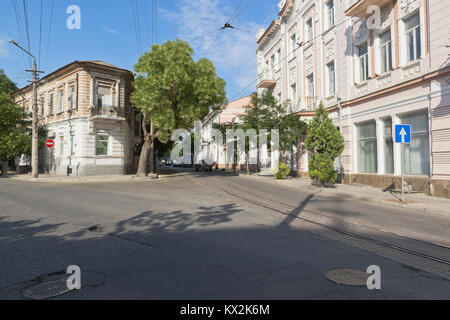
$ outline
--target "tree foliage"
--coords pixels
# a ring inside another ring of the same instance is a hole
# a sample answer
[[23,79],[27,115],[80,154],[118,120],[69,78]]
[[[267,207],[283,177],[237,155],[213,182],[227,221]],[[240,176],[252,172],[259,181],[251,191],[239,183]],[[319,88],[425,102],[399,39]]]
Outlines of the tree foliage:
[[323,184],[328,182],[331,183],[335,183],[337,174],[334,170],[333,163],[335,159],[341,155],[344,149],[344,139],[338,128],[334,125],[322,103],[321,103],[316,110],[316,114],[308,125],[307,134],[305,145],[311,155],[309,162],[309,173],[311,178]]
[[135,66],[137,74],[134,84],[134,91],[132,95],[132,102],[147,115],[147,120],[153,120],[155,132],[158,132],[158,139],[162,142],[168,141],[173,130],[180,128],[191,128],[195,120],[205,117],[209,112],[211,106],[216,107],[224,103],[225,99],[225,81],[217,76],[213,63],[207,59],[203,58],[196,62],[192,59],[193,49],[185,42],[177,40],[158,45],[153,45],[151,51],[143,55]]
[[9,79],[2,69],[0,69],[0,92],[3,93],[9,94],[16,90],[17,90],[17,86]]
[[25,113],[23,109],[15,104],[15,103],[8,93],[0,92],[0,161],[9,161],[22,154],[27,154],[31,152],[31,136],[28,131],[27,126],[27,122],[23,119],[27,119],[31,116]]
[[[143,112],[144,143],[138,170],[138,175],[144,171],[142,167],[146,162],[146,153],[154,151],[154,142],[157,138],[161,143],[168,143],[173,131],[180,128],[191,129],[195,120],[204,118],[210,112],[210,108],[216,108],[225,102],[225,81],[217,76],[214,65],[209,59],[201,58],[196,62],[193,58],[194,51],[186,42],[179,40],[167,42],[161,45],[153,45],[151,51],[141,56],[134,69],[137,73],[131,98],[133,104]],[[150,122],[150,133],[144,130]]]

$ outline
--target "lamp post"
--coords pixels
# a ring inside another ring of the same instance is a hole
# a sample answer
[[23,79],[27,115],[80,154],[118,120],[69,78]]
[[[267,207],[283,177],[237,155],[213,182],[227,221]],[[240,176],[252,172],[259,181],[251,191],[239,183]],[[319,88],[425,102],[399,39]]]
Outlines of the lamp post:
[[24,70],[33,73],[33,78],[32,82],[33,90],[33,97],[32,120],[32,153],[31,157],[32,173],[32,178],[38,178],[38,121],[37,117],[38,111],[38,101],[37,97],[38,85],[38,73],[45,73],[42,71],[38,71],[35,57],[29,52],[22,47],[14,41],[10,39],[9,42],[17,47],[29,55],[33,58],[33,70]]

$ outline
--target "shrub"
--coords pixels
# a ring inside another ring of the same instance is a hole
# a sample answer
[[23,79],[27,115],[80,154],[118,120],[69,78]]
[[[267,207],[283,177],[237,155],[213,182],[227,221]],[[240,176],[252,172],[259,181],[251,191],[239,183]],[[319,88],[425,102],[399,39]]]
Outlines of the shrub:
[[280,180],[282,180],[286,178],[289,175],[290,171],[290,170],[287,164],[283,162],[280,162],[278,171],[275,173],[275,177]]
[[329,118],[328,113],[321,103],[317,109],[315,115],[308,125],[307,134],[307,138],[305,144],[311,156],[309,163],[309,174],[312,179],[321,183],[322,185],[326,183],[335,183],[336,181],[337,174],[334,170],[334,159],[340,156],[344,149],[344,139],[338,128],[333,123],[331,119]]
[[326,183],[336,183],[337,174],[335,170],[334,171],[333,161],[330,156],[321,154],[315,154],[309,161],[309,172],[311,179],[318,181],[323,185]]

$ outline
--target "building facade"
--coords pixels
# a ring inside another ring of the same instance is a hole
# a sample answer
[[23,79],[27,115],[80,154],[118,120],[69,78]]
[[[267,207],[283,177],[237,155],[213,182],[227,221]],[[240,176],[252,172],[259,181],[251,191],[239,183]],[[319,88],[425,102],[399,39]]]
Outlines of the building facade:
[[[247,113],[246,107],[251,105],[251,96],[247,96],[230,102],[227,105],[223,106],[219,110],[211,112],[202,123],[202,139],[204,143],[203,149],[200,158],[204,159],[208,158],[217,164],[217,168],[221,169],[226,167],[231,168],[231,163],[227,167],[226,163],[225,154],[222,154],[219,149],[224,147],[224,145],[220,146],[220,144],[212,143],[213,139],[212,134],[213,124],[216,123],[220,124],[233,123],[240,123],[241,121],[240,117]],[[224,139],[225,144],[225,136]]]
[[[369,184],[378,187],[400,186],[399,182],[402,169],[413,190],[450,198],[450,34],[445,18],[450,11],[450,2],[437,0],[284,0],[279,3],[279,17],[265,30],[261,30],[257,37],[258,90],[272,90],[279,100],[287,104],[289,111],[308,121],[314,114],[314,110],[320,101],[326,107],[335,123],[341,130],[345,139],[345,148],[341,160],[342,166],[345,173],[344,182]],[[403,164],[401,160],[401,145],[394,142],[393,133],[395,124],[410,124],[412,128],[412,143],[403,146]],[[307,172],[308,153],[300,146],[298,153],[298,169],[301,175]],[[379,8],[379,25],[374,18],[378,16],[371,5]]]
[[[68,174],[81,176],[123,174],[131,172],[135,169],[134,148],[140,141],[139,135],[140,131],[135,129],[135,111],[131,106],[129,98],[132,88],[133,74],[129,71],[121,69],[101,61],[76,61],[63,67],[39,80],[38,99],[38,108],[39,128],[45,128],[47,137],[55,141],[55,146],[50,151],[45,147],[39,151],[39,171],[57,175],[64,175]],[[17,103],[31,113],[33,91],[31,85],[16,91],[13,95]]]

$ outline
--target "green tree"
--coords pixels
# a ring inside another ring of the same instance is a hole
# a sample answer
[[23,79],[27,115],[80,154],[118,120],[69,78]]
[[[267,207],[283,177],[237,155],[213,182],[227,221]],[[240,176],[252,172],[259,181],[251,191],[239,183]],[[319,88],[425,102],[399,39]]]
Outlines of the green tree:
[[305,145],[311,156],[309,163],[309,174],[312,179],[321,183],[322,185],[326,183],[335,183],[336,181],[337,174],[334,170],[333,164],[335,159],[341,155],[344,149],[344,139],[338,128],[334,125],[322,103],[321,103],[316,110],[316,114],[308,125],[307,134]]
[[137,74],[134,84],[134,90],[131,98],[134,105],[142,111],[143,117],[142,126],[144,133],[144,143],[142,147],[137,175],[144,177],[147,173],[146,166],[148,157],[150,153],[150,170],[154,171],[155,138],[162,143],[166,143],[170,140],[172,132],[177,128],[191,128],[195,120],[205,117],[209,112],[211,107],[216,108],[225,102],[225,81],[217,76],[215,68],[212,62],[204,58],[197,61],[193,60],[193,49],[184,41],[177,40],[167,42],[161,45],[153,45],[151,51],[141,56],[134,68]]
[[[287,112],[287,106],[279,103],[270,90],[266,90],[259,96],[256,92],[252,95],[251,104],[246,107],[246,114],[242,118],[242,128],[246,130],[254,128],[259,136],[260,130],[266,129],[269,133],[268,144],[270,140],[270,130],[275,129],[279,129],[279,145],[280,151],[291,151],[293,146],[297,145],[304,137],[306,133],[306,123],[293,114]],[[258,156],[258,168],[259,166],[259,154]]]
[[0,93],[5,93],[9,94],[16,90],[17,90],[17,88],[15,84],[9,79],[2,69],[0,69]]
[[9,161],[22,154],[29,153],[31,152],[31,136],[28,131],[27,126],[28,122],[23,119],[29,119],[30,115],[25,113],[23,109],[15,104],[9,93],[0,92],[0,161],[2,176],[6,176]]

